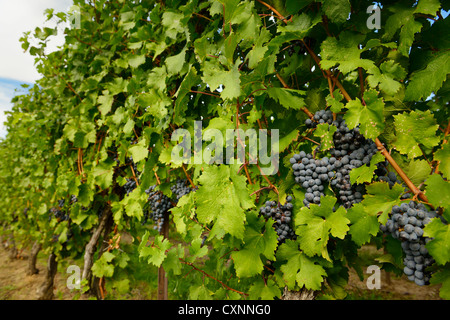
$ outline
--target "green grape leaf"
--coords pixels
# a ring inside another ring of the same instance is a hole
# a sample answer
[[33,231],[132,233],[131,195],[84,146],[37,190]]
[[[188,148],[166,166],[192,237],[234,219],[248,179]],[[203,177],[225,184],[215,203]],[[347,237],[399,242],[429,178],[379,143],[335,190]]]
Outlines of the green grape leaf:
[[375,139],[383,130],[385,126],[383,113],[384,109],[384,103],[382,99],[378,97],[378,93],[374,90],[368,90],[363,94],[365,105],[357,98],[348,102],[345,106],[348,110],[344,116],[344,118],[349,128],[352,129],[359,125],[360,125],[360,133],[369,139]]
[[299,250],[297,241],[288,240],[280,246],[277,251],[277,261],[287,260],[287,262],[280,267],[284,279],[289,289],[294,289],[296,283],[301,287],[313,290],[320,290],[321,284],[324,280],[326,273],[323,267],[318,262],[317,258],[310,258]]
[[349,218],[351,222],[349,233],[353,241],[359,246],[361,246],[366,243],[370,241],[371,236],[376,236],[379,230],[379,223],[377,217],[377,212],[373,211],[366,211],[364,205],[361,203],[357,203],[352,206],[347,212],[347,218]]
[[360,67],[361,67],[367,70],[374,67],[373,61],[366,59],[361,59],[360,56],[362,51],[359,46],[365,36],[348,31],[344,31],[339,35],[339,39],[333,37],[329,37],[322,42],[320,54],[322,58],[321,62],[320,62],[322,69],[329,69],[338,64],[338,69],[344,74],[346,74]]
[[[254,206],[248,194],[246,187],[246,182],[244,177],[236,174],[236,166],[210,166],[205,168],[198,181],[200,185],[199,189],[195,192],[195,200],[197,207],[197,216],[200,223],[209,223],[214,222],[214,229],[220,237],[228,233],[240,239],[244,238],[244,224],[246,219],[244,210],[249,209]],[[216,197],[211,197],[211,194],[221,195]]]
[[110,112],[114,99],[113,95],[109,94],[109,92],[108,90],[104,90],[102,93],[102,95],[98,97],[97,101],[100,105],[99,106],[99,110],[103,116]]
[[331,260],[328,254],[327,247],[328,242],[331,235],[338,238],[343,239],[349,229],[348,224],[351,222],[345,216],[345,210],[341,205],[337,210],[333,212],[333,208],[336,203],[336,198],[329,196],[321,197],[321,205],[311,204],[309,208],[303,206],[295,217],[296,233],[298,237],[301,249],[309,256],[319,255],[330,261]]
[[331,21],[335,23],[343,23],[348,19],[350,12],[351,8],[350,3],[348,0],[341,1],[343,0],[331,0],[323,2],[323,6],[322,6],[325,14],[330,20]]
[[409,158],[414,158],[423,155],[419,145],[422,145],[428,148],[431,148],[439,144],[439,137],[436,136],[437,125],[433,115],[430,110],[424,111],[416,110],[418,111],[413,111],[408,114],[406,113],[399,114],[394,116],[394,123],[396,134],[396,139],[393,144],[400,153],[408,155]]
[[[249,277],[260,273],[263,269],[263,262],[261,259],[260,255],[262,255],[267,259],[272,260],[276,259],[274,253],[277,246],[277,240],[278,236],[273,227],[274,220],[269,219],[265,225],[264,231],[261,233],[259,226],[256,222],[250,223],[245,230],[244,241],[245,245],[241,250],[232,252],[231,255],[235,264],[236,273],[238,277]],[[256,224],[257,229],[250,226]]]
[[428,14],[434,16],[439,9],[441,5],[439,0],[419,0],[416,8],[415,13],[419,13]]
[[111,186],[113,181],[114,167],[117,164],[111,159],[110,159],[103,162],[101,162],[92,169],[92,175],[95,180],[95,182],[103,191]]
[[437,54],[430,60],[425,68],[421,70],[413,72],[408,82],[405,93],[404,101],[414,101],[426,98],[433,92],[435,92],[442,87],[442,85],[447,78],[447,76],[450,72],[450,52],[446,51]]
[[132,145],[131,146],[128,150],[132,157],[134,162],[137,163],[144,159],[148,156],[148,148],[146,143],[146,139],[144,138],[136,144]]
[[172,245],[167,238],[166,240],[162,235],[157,235],[149,245],[149,235],[150,235],[148,231],[146,231],[138,248],[139,254],[139,258],[146,259],[149,264],[152,264],[159,268],[167,256],[167,252],[171,247]]
[[450,268],[446,267],[446,268],[442,270],[438,270],[437,272],[433,273],[430,280],[430,284],[434,285],[441,284],[442,284],[439,290],[440,292],[440,297],[447,300],[450,300]]
[[391,210],[393,205],[399,205],[401,196],[404,192],[404,188],[399,184],[395,184],[390,190],[388,183],[384,182],[375,182],[371,184],[366,186],[366,193],[362,202],[366,212],[370,215],[375,214],[379,215],[378,220],[380,223],[385,224],[388,218],[388,214]]
[[271,87],[267,89],[267,93],[269,97],[273,99],[279,103],[285,108],[298,110],[305,105],[304,99],[298,95],[304,94],[304,91],[297,90],[284,88],[275,87]]
[[105,277],[112,277],[114,272],[114,266],[110,263],[115,257],[116,256],[112,253],[107,251],[102,254],[103,255],[99,258],[101,259],[96,260],[92,267],[92,274],[95,276],[100,278]]
[[252,284],[248,292],[249,295],[249,299],[254,300],[260,299],[265,300],[272,300],[275,298],[279,298],[282,292],[273,279],[268,278],[266,282],[265,279],[257,278]]
[[128,57],[127,61],[129,65],[130,66],[135,69],[139,67],[140,66],[145,63],[145,54],[141,55],[132,55]]
[[315,131],[314,132],[314,136],[319,137],[321,140],[320,150],[328,150],[334,147],[333,136],[336,131],[337,131],[337,127],[333,125],[330,125],[326,123],[322,124],[318,124]]
[[374,67],[367,71],[370,75],[366,78],[370,87],[374,88],[378,85],[380,90],[389,95],[394,95],[398,92],[401,87],[401,83],[396,80],[403,80],[406,75],[406,72],[402,66],[393,60],[389,60],[380,64],[380,69]]
[[424,230],[424,236],[428,237],[433,239],[427,243],[426,247],[431,255],[436,261],[438,264],[443,265],[450,261],[450,225],[441,223],[443,222],[438,218],[433,218],[429,223],[425,225]]
[[383,39],[389,41],[394,37],[398,30],[400,30],[399,35],[399,40],[398,51],[405,56],[408,56],[410,48],[414,40],[415,34],[420,31],[422,27],[421,23],[415,20],[414,13],[415,9],[408,6],[403,3],[398,3],[390,8],[394,13],[388,17],[385,25]]
[[441,149],[435,152],[434,157],[435,160],[439,161],[439,170],[443,175],[445,177],[450,180],[450,143],[447,143],[443,145]]
[[426,187],[426,195],[430,203],[437,207],[441,207],[446,209],[450,209],[450,182],[444,180],[441,176],[437,174],[433,174],[425,181]]
[[376,164],[380,162],[384,161],[384,156],[380,153],[379,152],[374,155],[370,161],[370,162],[369,166],[365,165],[360,166],[362,167],[352,169],[350,172],[350,180],[351,184],[356,184],[354,183],[361,184],[367,182],[371,182],[373,178],[374,172],[377,168]]

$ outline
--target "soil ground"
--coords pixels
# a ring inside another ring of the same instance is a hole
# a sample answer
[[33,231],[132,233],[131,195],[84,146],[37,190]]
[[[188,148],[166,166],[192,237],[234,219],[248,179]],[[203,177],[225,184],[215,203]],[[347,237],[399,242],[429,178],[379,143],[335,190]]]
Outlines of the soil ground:
[[[364,300],[372,299],[403,300],[439,300],[439,290],[440,286],[426,286],[420,287],[409,281],[404,276],[400,277],[391,274],[389,283],[385,272],[381,270],[381,289],[368,290],[366,283],[366,278],[371,275],[365,275],[364,281],[360,280],[356,273],[352,270],[350,273],[349,282],[346,289],[349,299]],[[0,250],[0,300],[33,300],[37,299],[37,290],[43,281],[46,271],[45,258],[38,258],[37,267],[40,271],[38,275],[27,276],[26,272],[28,265],[28,261],[24,252],[23,256],[16,259],[9,259],[9,253],[1,245]],[[67,275],[58,272],[55,278],[55,282],[54,291],[55,295],[54,299],[68,300],[80,298],[76,292],[71,292],[66,286]],[[145,295],[135,291],[140,289],[135,287],[133,297],[134,298],[140,297],[145,299]],[[370,248],[366,249],[372,254],[375,249]]]

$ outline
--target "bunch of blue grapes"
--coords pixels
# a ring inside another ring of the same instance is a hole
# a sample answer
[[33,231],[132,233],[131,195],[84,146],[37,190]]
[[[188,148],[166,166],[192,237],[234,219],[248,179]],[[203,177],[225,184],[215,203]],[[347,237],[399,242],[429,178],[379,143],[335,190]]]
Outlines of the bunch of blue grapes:
[[435,262],[425,246],[432,239],[424,236],[423,227],[430,222],[432,218],[440,217],[436,211],[428,211],[426,207],[421,203],[416,204],[413,200],[408,203],[404,202],[399,206],[393,206],[390,217],[385,224],[380,226],[381,231],[390,235],[394,238],[402,241],[401,245],[405,256],[403,263],[404,267],[403,271],[409,280],[413,281],[420,286],[429,284],[431,273],[426,269]]
[[[372,157],[377,151],[376,144],[371,140],[366,138],[360,133],[359,128],[349,129],[344,119],[339,115],[334,119],[331,110],[320,110],[315,113],[312,119],[308,119],[304,122],[309,129],[314,128],[319,124],[325,124],[334,125],[337,129],[333,136],[334,148],[330,149],[331,157],[312,161],[325,161],[325,165],[326,169],[319,169],[328,175],[328,179],[323,175],[321,181],[320,190],[324,183],[328,181],[330,185],[335,191],[339,200],[345,208],[349,208],[354,204],[360,202],[364,193],[364,185],[351,184],[350,179],[350,173],[352,169],[369,164]],[[319,203],[320,197],[322,193],[318,196],[313,192],[313,198],[307,184],[315,185],[311,182],[301,182],[304,178],[295,180],[308,190],[305,199],[304,204],[309,206],[309,203]],[[299,167],[298,161],[295,157],[299,158],[299,154],[290,160],[294,170],[294,175],[303,175],[295,168]],[[313,157],[309,155],[309,160]],[[309,179],[309,174],[305,176]]]
[[165,195],[164,195],[162,191],[155,190],[156,186],[157,185],[153,185],[144,191],[148,194],[148,198],[146,206],[144,209],[144,223],[146,223],[149,218],[153,220],[156,224],[153,228],[161,232],[166,217],[168,212],[173,206],[171,199]]
[[311,203],[318,204],[320,203],[320,199],[324,194],[325,183],[326,183],[335,177],[335,168],[336,158],[332,157],[331,158],[325,157],[321,159],[313,159],[312,154],[308,154],[302,151],[300,153],[294,154],[290,161],[293,171],[295,182],[300,185],[306,190],[305,197],[303,201],[304,205],[308,207]]
[[58,222],[63,221],[68,221],[70,218],[69,213],[68,211],[63,209],[64,207],[65,201],[64,199],[60,199],[59,201],[58,199],[58,204],[56,207],[52,207],[50,210],[49,222],[51,219],[53,215],[57,220]]
[[175,201],[178,202],[179,199],[183,196],[190,193],[191,192],[196,190],[198,189],[197,185],[195,188],[191,186],[187,179],[177,179],[174,184],[170,188],[172,192],[176,199]]
[[[127,181],[123,186],[124,189],[127,195],[129,195],[137,186],[137,178],[132,177],[133,178],[126,178],[126,182]],[[132,165],[135,176],[137,177],[141,174],[140,173],[137,169],[137,167],[135,163],[134,162],[132,157],[129,157],[129,163],[127,164]]]
[[292,218],[292,213],[293,207],[292,200],[292,196],[287,196],[285,205],[282,205],[278,202],[274,201],[266,201],[265,206],[260,207],[260,214],[265,217],[272,219],[275,221],[273,225],[278,236],[277,240],[280,243],[284,242],[287,239],[295,239],[296,236],[291,224]]

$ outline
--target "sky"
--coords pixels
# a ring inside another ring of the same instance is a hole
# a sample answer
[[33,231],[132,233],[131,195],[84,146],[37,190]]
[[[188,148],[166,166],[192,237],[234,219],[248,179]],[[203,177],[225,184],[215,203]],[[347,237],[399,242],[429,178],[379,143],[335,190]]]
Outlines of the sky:
[[[55,12],[67,12],[72,4],[72,0],[0,0],[0,105],[0,138],[6,137],[6,132],[3,122],[7,120],[4,111],[12,109],[10,101],[15,93],[14,89],[19,88],[23,92],[19,84],[32,84],[40,78],[34,66],[34,57],[27,52],[23,51],[19,40],[25,31],[33,31],[37,27],[53,27],[56,25],[55,20],[51,20],[45,24],[46,17],[44,11],[48,8],[54,8]],[[53,51],[64,42],[64,36],[60,33],[49,42],[47,52]]]

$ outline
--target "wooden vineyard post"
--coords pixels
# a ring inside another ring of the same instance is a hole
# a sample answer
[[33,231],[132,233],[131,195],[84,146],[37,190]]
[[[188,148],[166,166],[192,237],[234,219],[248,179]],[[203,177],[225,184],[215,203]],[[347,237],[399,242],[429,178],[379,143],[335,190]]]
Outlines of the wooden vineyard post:
[[[160,300],[168,300],[168,280],[166,276],[164,268],[161,265],[158,270],[158,290],[157,299]],[[164,239],[168,238],[169,234],[169,212],[164,213],[164,222],[161,229],[160,234],[163,235]]]

